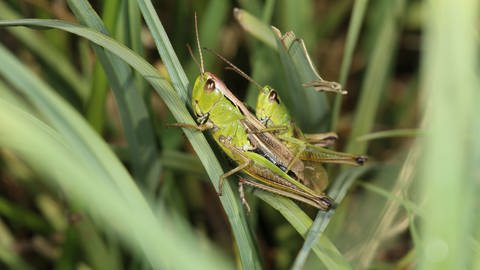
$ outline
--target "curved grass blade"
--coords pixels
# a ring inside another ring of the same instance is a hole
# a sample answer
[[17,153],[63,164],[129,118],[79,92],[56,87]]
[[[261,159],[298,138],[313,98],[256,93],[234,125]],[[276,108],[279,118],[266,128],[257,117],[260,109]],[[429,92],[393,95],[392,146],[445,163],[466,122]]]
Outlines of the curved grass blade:
[[[351,65],[353,56],[354,50],[358,41],[358,38],[368,3],[369,0],[358,0],[354,2],[351,20],[350,19],[348,30],[345,47],[344,54],[340,68],[340,72],[339,83],[344,86],[346,85],[348,74],[349,69]],[[332,111],[332,115],[331,126],[330,130],[336,130],[340,113],[340,109],[341,105],[342,97],[341,95],[336,95]]]
[[[34,30],[28,29],[13,28],[8,30],[17,38],[22,41],[24,45],[34,52],[37,56],[43,60],[67,83],[69,84],[81,101],[85,102],[87,100],[89,93],[89,85],[87,79],[83,78],[75,69],[66,58],[66,57],[58,52],[58,50],[53,49],[49,43],[48,45],[44,38],[38,36]],[[0,1],[0,19],[19,19],[20,17],[17,13],[8,6],[5,1]]]
[[234,8],[234,15],[236,19],[244,29],[246,31],[256,38],[272,48],[277,49],[278,44],[277,44],[275,36],[272,32],[269,26],[248,12],[238,8]]
[[[105,181],[102,174],[92,170],[83,157],[84,153],[76,149],[59,133],[32,115],[23,111],[0,99],[0,146],[14,151],[36,171],[52,184],[60,187],[76,202],[84,206],[88,212],[138,250],[142,250],[154,269],[170,268],[174,266],[183,269],[201,268],[206,269],[231,269],[232,267],[215,251],[209,248],[201,248],[193,232],[186,229],[179,220],[168,217],[162,209],[156,209],[157,218],[152,210],[144,201],[128,197],[118,189],[112,188],[111,184]],[[45,155],[46,152],[55,153],[54,155]],[[186,255],[190,260],[184,260]],[[206,242],[201,242],[202,247]]]
[[364,80],[361,89],[361,95],[354,114],[354,119],[350,138],[346,148],[346,152],[363,153],[367,150],[368,142],[366,141],[360,142],[356,141],[356,137],[369,133],[373,127],[375,119],[375,114],[378,108],[382,93],[385,89],[385,84],[389,75],[389,68],[392,64],[394,53],[398,44],[398,40],[402,24],[398,22],[402,19],[396,14],[403,14],[406,0],[398,0],[385,3],[383,7],[385,19],[379,27],[375,37],[374,47],[370,56]]
[[[188,89],[188,80],[184,71],[176,55],[158,16],[150,0],[139,0],[137,1],[144,19],[154,39],[158,51],[168,71],[174,87],[184,104],[190,104]],[[253,243],[242,208],[237,199],[233,197],[233,193],[229,183],[227,185],[227,195],[220,198],[226,211],[233,228],[233,233],[237,242],[240,258],[245,269],[256,269],[260,268],[260,263],[259,256],[256,251],[256,247]],[[217,187],[217,180],[222,173],[222,171],[211,150],[212,149],[205,150],[208,146],[203,135],[193,135],[189,130],[186,136],[199,136],[196,138],[202,138],[202,148],[189,138],[190,142],[201,159],[209,174],[211,180]],[[188,123],[176,117],[177,122],[184,123]],[[213,172],[208,168],[207,167],[212,166]],[[211,3],[215,7],[218,3]],[[221,4],[218,6],[225,6]]]
[[120,189],[128,193],[133,189],[137,189],[134,185],[125,179],[130,179],[130,176],[123,166],[116,158],[108,147],[98,137],[96,133],[92,131],[77,112],[42,81],[35,76],[14,57],[10,52],[0,45],[0,56],[4,64],[0,66],[0,74],[20,91],[35,107],[43,118],[45,119],[70,142],[73,147],[84,154],[85,161],[89,164],[91,170],[103,175],[104,181],[109,181]]
[[186,75],[178,59],[158,16],[157,15],[154,7],[151,1],[147,0],[138,0],[137,2],[146,23],[154,39],[158,51],[167,69],[173,85],[181,99],[185,104],[189,104],[188,91],[188,85],[189,83]]
[[[174,90],[165,80],[160,77],[156,69],[140,57],[124,46],[116,42],[110,38],[90,29],[69,23],[53,20],[23,19],[25,20],[5,21],[0,21],[0,26],[41,26],[60,29],[86,38],[94,43],[103,47],[116,55],[128,63],[135,69],[153,86],[156,91],[162,98],[174,116],[177,122],[195,124],[187,109]],[[252,266],[252,269],[259,268],[259,262],[251,236],[242,207],[230,184],[226,182],[223,188],[223,195],[220,199],[232,226],[233,232],[238,245],[243,265]],[[214,186],[218,189],[218,181],[219,177],[223,172],[212,150],[208,144],[203,134],[193,131],[187,129],[183,129],[192,146],[198,155],[206,169],[209,176]]]
[[[259,191],[255,191],[255,195],[262,199],[271,206],[280,212],[302,237],[306,238],[309,231],[313,223],[311,219],[292,201],[269,193],[258,190]],[[342,256],[333,243],[331,243],[327,237],[323,236],[318,238],[311,244],[311,248],[328,269],[351,269],[346,259]]]
[[286,89],[278,88],[280,93],[284,98],[286,105],[290,108],[295,119],[303,129],[311,130],[318,127],[320,122],[326,118],[328,104],[325,95],[317,93],[313,91],[306,91],[302,85],[309,82],[317,80],[322,80],[316,71],[301,39],[296,38],[294,32],[288,32],[283,36],[275,27],[273,33],[269,26],[246,11],[241,9],[235,9],[234,14],[237,20],[244,29],[258,39],[276,50],[280,58],[284,74],[285,81],[288,86]]
[[[130,155],[130,161],[133,165],[133,171],[136,179],[145,185],[154,186],[155,182],[160,178],[160,170],[159,155],[156,144],[151,120],[145,103],[143,100],[141,91],[137,89],[133,74],[127,64],[110,53],[105,51],[100,46],[94,46],[95,52],[104,69],[116,99],[126,138],[128,142]],[[98,31],[108,35],[108,32],[101,20],[87,1],[83,0],[69,1],[69,5],[77,17],[84,23],[90,27]]]
[[419,129],[397,129],[393,130],[387,130],[376,132],[371,133],[361,136],[356,139],[359,141],[364,141],[381,139],[397,137],[416,137],[424,135],[424,132]]
[[[319,211],[308,233],[305,238],[305,241],[295,260],[294,264],[293,269],[302,269],[305,263],[309,253],[317,239],[321,238],[326,228],[335,212],[335,208],[328,212],[323,212]],[[350,188],[355,180],[360,175],[364,173],[372,167],[367,165],[366,167],[351,169],[344,172],[339,177],[333,184],[330,190],[329,195],[339,204],[341,203],[347,192]]]

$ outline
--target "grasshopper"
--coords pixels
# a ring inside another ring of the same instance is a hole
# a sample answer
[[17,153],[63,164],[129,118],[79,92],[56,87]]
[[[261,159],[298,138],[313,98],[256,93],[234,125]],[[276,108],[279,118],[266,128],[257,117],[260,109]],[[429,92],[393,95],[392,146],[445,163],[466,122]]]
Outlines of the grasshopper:
[[351,165],[362,165],[369,159],[365,156],[334,151],[321,147],[329,145],[338,138],[336,134],[332,132],[313,134],[303,134],[301,130],[295,125],[286,107],[274,89],[268,86],[263,86],[260,91],[257,100],[256,111],[256,115],[267,128],[267,130],[278,133],[278,137],[285,142],[286,146],[293,151],[298,153],[300,159],[326,163],[335,163]]
[[[367,161],[367,156],[356,155],[334,151],[321,147],[330,145],[338,139],[337,134],[333,132],[310,134],[304,134],[295,124],[287,108],[280,98],[276,90],[267,85],[262,87],[259,83],[242,71],[232,63],[214,51],[207,50],[215,55],[228,64],[230,68],[255,85],[259,90],[256,106],[256,117],[266,127],[263,129],[257,129],[246,127],[249,132],[264,133],[273,133],[287,145],[287,147],[298,154],[301,160],[308,160],[326,163],[337,163],[351,165],[362,165]],[[331,88],[331,92],[345,93],[342,91],[337,91]]]
[[[251,126],[245,125],[248,132],[253,133],[274,133],[292,153],[296,153],[295,157],[300,159],[304,164],[304,183],[318,191],[324,190],[328,183],[328,176],[323,167],[319,163],[330,163],[345,164],[357,166],[362,165],[367,161],[367,156],[355,155],[330,150],[322,147],[332,144],[339,137],[333,132],[310,134],[305,134],[295,125],[287,108],[280,98],[277,92],[271,87],[267,85],[263,87],[249,76],[225,58],[212,50],[208,50],[229,65],[229,69],[233,70],[256,86],[259,90],[256,106],[256,116],[266,128],[262,130]],[[344,94],[340,86],[330,90],[329,91]]]
[[[202,131],[209,130],[213,138],[227,156],[237,163],[236,167],[220,176],[218,193],[221,195],[224,179],[239,172],[243,172],[252,177],[255,181],[242,178],[239,182],[239,189],[242,202],[248,210],[250,209],[244,195],[243,188],[244,184],[303,202],[322,210],[329,210],[334,204],[334,200],[321,192],[316,192],[304,185],[298,180],[302,180],[304,167],[303,163],[271,133],[263,132],[260,137],[257,132],[249,132],[246,127],[254,131],[266,128],[233,94],[220,79],[210,72],[206,72],[203,66],[203,58],[198,35],[197,19],[195,15],[195,28],[197,36],[197,44],[200,57],[199,65],[201,73],[196,79],[192,91],[191,97],[193,110],[199,125],[192,125],[184,123],[176,123],[175,126],[190,128]],[[292,170],[286,170],[287,166]]]

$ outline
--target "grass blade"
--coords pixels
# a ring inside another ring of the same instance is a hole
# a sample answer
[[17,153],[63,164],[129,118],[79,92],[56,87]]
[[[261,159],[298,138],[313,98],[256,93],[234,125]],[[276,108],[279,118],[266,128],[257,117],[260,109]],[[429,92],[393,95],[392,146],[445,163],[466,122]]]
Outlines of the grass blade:
[[[423,45],[422,74],[423,97],[426,121],[425,136],[419,143],[422,148],[422,157],[421,182],[418,186],[426,200],[424,210],[426,214],[421,231],[422,239],[419,269],[473,269],[473,263],[476,259],[468,243],[478,230],[478,217],[470,211],[478,208],[478,162],[479,150],[476,134],[479,126],[477,102],[480,98],[479,93],[480,86],[478,65],[479,41],[476,37],[480,6],[478,1],[465,1],[461,4],[445,1],[427,1],[425,11],[427,15],[425,19],[425,37]],[[456,221],[447,224],[444,219]],[[451,143],[453,137],[456,143]]]
[[188,95],[188,85],[189,83],[186,75],[179,61],[164,29],[157,15],[154,7],[151,1],[147,0],[137,0],[138,4],[144,19],[154,39],[158,51],[167,69],[174,87],[181,99],[186,104],[190,102]]
[[[20,40],[41,59],[45,61],[66,83],[68,83],[82,102],[86,102],[89,94],[89,86],[88,81],[79,74],[67,59],[65,56],[60,53],[49,44],[46,39],[40,36],[33,30],[29,29],[11,28],[9,30],[14,36]],[[3,0],[0,4],[0,19],[17,19],[21,17],[7,6]]]
[[[308,233],[305,237],[305,241],[294,262],[294,268],[299,269],[303,268],[309,253],[314,247],[314,243],[323,237],[325,237],[323,233],[324,233],[332,217],[336,211],[334,209],[327,212],[319,211]],[[362,167],[364,168],[350,170],[343,172],[330,189],[328,194],[339,204],[340,204],[356,179],[362,174],[369,170],[369,167]],[[348,265],[346,265],[348,269],[352,268]],[[332,270],[337,268],[328,268]]]
[[237,20],[244,29],[258,39],[276,50],[279,56],[283,72],[283,77],[287,86],[278,88],[280,94],[287,105],[291,110],[293,117],[300,126],[307,131],[317,131],[326,118],[328,108],[328,104],[324,94],[315,92],[311,89],[306,90],[301,84],[320,79],[305,48],[303,40],[298,39],[293,32],[288,32],[283,36],[279,31],[275,30],[272,33],[271,29],[263,22],[244,10],[239,9],[235,9],[234,14]]
[[[261,191],[255,191],[256,195],[281,213],[300,235],[307,238],[307,233],[312,224],[312,220],[291,200],[278,196]],[[310,245],[310,246],[318,257],[328,269],[351,269],[348,263],[331,242],[324,236],[315,239]]]
[[[200,247],[192,232],[188,230],[176,220],[168,217],[161,209],[157,209],[159,220],[155,217],[151,208],[136,197],[130,198],[104,180],[102,175],[89,169],[90,165],[81,157],[84,153],[75,150],[67,140],[63,139],[61,135],[32,115],[20,110],[0,99],[0,145],[15,152],[32,167],[54,185],[58,185],[73,199],[85,207],[87,211],[127,242],[145,253],[153,268],[158,269],[176,267],[183,269],[201,268],[206,269],[228,269],[232,268],[226,261],[214,253],[212,249]],[[50,151],[56,155],[44,155]],[[188,256],[189,260],[185,260],[183,256]]]
[[272,32],[270,27],[260,20],[248,12],[238,8],[234,8],[234,15],[236,19],[240,24],[244,30],[267,45],[273,48],[277,49],[277,44],[275,36]]
[[384,91],[396,48],[401,26],[401,17],[396,14],[403,14],[403,10],[405,6],[405,0],[397,0],[383,3],[384,17],[375,38],[375,44],[369,59],[365,77],[362,86],[360,99],[356,109],[350,138],[346,148],[346,152],[355,153],[363,153],[367,150],[368,142],[365,141],[361,142],[356,141],[356,138],[371,132],[382,93]]
[[[144,102],[141,93],[136,87],[131,70],[125,63],[110,53],[106,52],[99,47],[93,47],[106,73],[108,80],[112,87],[119,110],[129,147],[130,157],[133,167],[135,178],[142,183],[149,183],[150,185],[159,179],[160,173],[159,154],[157,149],[151,120]],[[69,5],[80,20],[89,26],[108,35],[108,32],[101,20],[87,1],[80,0],[78,1],[68,1]]]
[[[344,88],[349,89],[346,85],[348,76],[348,72],[350,68],[352,61],[353,55],[358,39],[361,27],[363,22],[366,9],[368,4],[368,0],[358,0],[354,2],[352,14],[349,24],[346,43],[345,47],[342,61],[340,69],[340,73],[339,82]],[[338,119],[340,114],[341,105],[342,99],[342,95],[336,95],[334,103],[332,113],[331,130],[337,130]]]
[[[187,109],[174,90],[165,80],[160,77],[156,69],[123,45],[119,44],[110,38],[90,29],[69,23],[53,20],[24,19],[15,21],[0,21],[0,26],[16,26],[20,25],[41,26],[60,29],[86,38],[110,51],[128,63],[142,75],[154,88],[164,101],[178,122],[195,124]],[[227,181],[223,187],[223,194],[220,199],[231,224],[239,249],[243,264],[255,269],[260,267],[251,235],[244,216],[243,208],[229,183]],[[187,129],[183,129],[186,135],[205,167],[213,184],[217,189],[219,176],[224,174],[212,150],[208,144],[203,134]]]
[[[174,87],[184,104],[190,104],[190,100],[188,97],[188,80],[184,71],[175,53],[162,25],[150,0],[139,0],[137,1],[143,16],[153,37],[158,50],[163,62],[166,66]],[[228,184],[226,196],[222,196],[221,200],[229,218],[238,247],[243,267],[247,269],[256,269],[260,267],[259,257],[252,239],[250,235],[244,214],[241,206],[233,196],[230,185]],[[210,177],[215,186],[221,174],[221,169],[210,148],[208,151],[204,148],[208,147],[202,135],[197,135],[203,138],[203,145],[197,145],[189,138],[198,155],[203,158],[202,162],[206,167]],[[180,119],[176,118],[177,122],[185,122]],[[192,133],[188,131],[187,136]]]
[[371,133],[358,137],[357,140],[362,141],[374,140],[381,139],[397,137],[415,137],[423,135],[422,131],[418,129],[398,129],[394,130],[387,130],[376,132]]

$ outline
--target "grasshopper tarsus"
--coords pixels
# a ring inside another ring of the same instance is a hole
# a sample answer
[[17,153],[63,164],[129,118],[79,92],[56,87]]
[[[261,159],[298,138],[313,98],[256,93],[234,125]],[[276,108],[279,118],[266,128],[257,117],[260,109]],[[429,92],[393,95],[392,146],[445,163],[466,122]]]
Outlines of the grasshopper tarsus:
[[240,198],[242,203],[245,207],[247,211],[247,213],[250,213],[251,209],[246,199],[244,191],[243,184],[245,183],[245,179],[240,177],[238,184],[238,189]]
[[324,205],[324,209],[326,209],[326,211],[337,208],[336,207],[336,204],[333,198],[331,198],[326,195],[319,197],[319,203]]
[[369,157],[365,156],[360,155],[360,156],[355,157],[355,161],[356,161],[358,165],[363,166],[366,162],[369,159],[367,158]]
[[225,179],[221,176],[220,175],[219,181],[217,194],[218,196],[222,196],[223,184],[223,180]]

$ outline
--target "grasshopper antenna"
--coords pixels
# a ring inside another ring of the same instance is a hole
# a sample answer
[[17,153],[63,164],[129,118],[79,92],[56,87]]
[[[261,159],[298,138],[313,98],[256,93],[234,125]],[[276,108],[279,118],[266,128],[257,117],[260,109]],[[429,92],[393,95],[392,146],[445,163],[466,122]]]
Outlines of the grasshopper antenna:
[[199,69],[200,71],[201,69],[201,68],[200,64],[194,55],[191,47],[189,44],[186,44],[188,50],[190,55],[195,63]]
[[206,50],[211,53],[212,53],[222,60],[223,61],[227,63],[230,67],[227,67],[227,69],[230,69],[236,72],[247,80],[252,83],[260,89],[262,89],[262,86],[254,80],[239,68],[232,63],[228,60],[216,52],[208,48],[203,48]]
[[195,29],[197,45],[199,53],[200,59],[200,69],[202,74],[206,73],[205,72],[204,68],[203,57],[201,48],[199,38],[198,24],[196,12],[195,12],[194,16],[195,22]]

